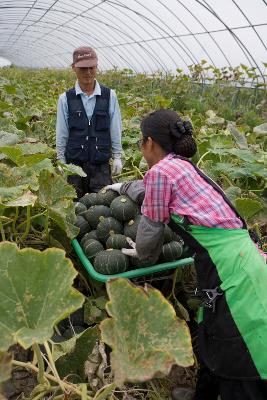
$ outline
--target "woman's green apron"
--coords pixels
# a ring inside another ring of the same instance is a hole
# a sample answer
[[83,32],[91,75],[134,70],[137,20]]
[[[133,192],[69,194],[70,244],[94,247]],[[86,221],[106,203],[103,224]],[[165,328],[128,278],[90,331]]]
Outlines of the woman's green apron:
[[[233,379],[267,379],[267,265],[250,237],[243,220],[244,229],[231,229],[213,228],[191,225],[186,218],[176,215],[172,215],[170,225],[195,252],[195,265],[197,273],[198,287],[199,292],[205,293],[207,301],[206,307],[201,307],[202,315],[200,319],[198,340],[200,356],[205,365],[217,375]],[[234,211],[238,214],[221,189],[197,168],[194,166],[198,173],[219,192]]]

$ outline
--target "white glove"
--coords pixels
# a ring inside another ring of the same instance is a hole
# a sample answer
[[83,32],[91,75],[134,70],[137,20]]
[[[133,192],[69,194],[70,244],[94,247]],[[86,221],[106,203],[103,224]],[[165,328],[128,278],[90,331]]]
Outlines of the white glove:
[[105,189],[109,189],[114,191],[120,194],[120,190],[122,185],[122,183],[116,183],[109,185],[105,186]]
[[113,175],[117,175],[121,173],[122,167],[122,162],[120,158],[114,158],[113,161],[111,170],[112,174]]
[[133,249],[129,249],[123,248],[121,249],[122,253],[130,257],[138,258],[138,255],[136,250],[136,246],[135,242],[133,242],[131,238],[127,237],[126,239],[129,244],[132,248]]

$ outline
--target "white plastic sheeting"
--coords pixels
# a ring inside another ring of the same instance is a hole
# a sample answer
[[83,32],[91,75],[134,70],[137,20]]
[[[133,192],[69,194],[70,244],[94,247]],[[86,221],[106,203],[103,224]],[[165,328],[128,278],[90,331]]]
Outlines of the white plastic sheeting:
[[129,68],[136,72],[175,71],[178,67],[187,70],[188,65],[195,64],[204,59],[216,66],[236,66],[242,63],[250,67],[256,67],[261,74],[265,69],[263,62],[267,62],[267,0],[118,0],[12,0],[8,1],[0,0],[0,56],[8,59],[16,65],[31,67],[63,67],[71,65],[73,49],[81,45],[89,45],[95,48],[99,56],[99,66],[103,71],[114,67]]

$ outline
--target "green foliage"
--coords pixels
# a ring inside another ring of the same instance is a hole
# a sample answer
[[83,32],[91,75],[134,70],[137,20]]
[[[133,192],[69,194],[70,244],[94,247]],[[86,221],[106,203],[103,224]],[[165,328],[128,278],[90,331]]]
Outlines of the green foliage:
[[80,307],[83,302],[83,296],[71,286],[77,273],[70,262],[65,256],[63,251],[58,249],[48,249],[43,252],[29,248],[27,249],[19,250],[16,245],[8,242],[2,242],[0,246],[1,257],[0,268],[0,321],[1,325],[0,350],[5,351],[13,344],[18,343],[26,349],[32,345],[38,343],[43,343],[51,337],[53,333],[53,328],[55,324]]
[[238,211],[242,217],[246,220],[248,220],[253,216],[263,209],[263,208],[262,204],[258,201],[252,199],[246,198],[237,198],[235,201],[235,205]]
[[86,382],[85,367],[85,363],[88,359],[93,350],[96,343],[99,340],[100,334],[98,326],[86,329],[74,339],[76,340],[71,339],[67,342],[71,342],[71,347],[67,346],[66,342],[59,343],[55,345],[57,353],[62,351],[62,356],[57,359],[56,364],[57,369],[61,378],[65,378],[71,375],[72,377],[69,378],[70,381],[79,382]]
[[150,287],[141,288],[132,284],[127,280],[121,278],[112,280],[107,283],[107,290],[110,300],[107,304],[106,308],[110,318],[101,322],[100,327],[103,340],[112,348],[111,359],[111,365],[115,375],[115,379],[117,383],[144,381],[151,379],[160,373],[168,374],[172,365],[176,364],[185,367],[193,365],[193,356],[189,330],[185,322],[177,318],[171,305],[158,290]]
[[65,179],[61,176],[50,172],[47,169],[40,172],[39,181],[39,197],[38,199],[41,205],[46,207],[48,212],[48,217],[52,219],[64,231],[65,231],[68,237],[73,238],[78,234],[78,229],[74,225],[76,220],[75,211],[73,200],[76,196],[76,193],[73,187],[66,183]]

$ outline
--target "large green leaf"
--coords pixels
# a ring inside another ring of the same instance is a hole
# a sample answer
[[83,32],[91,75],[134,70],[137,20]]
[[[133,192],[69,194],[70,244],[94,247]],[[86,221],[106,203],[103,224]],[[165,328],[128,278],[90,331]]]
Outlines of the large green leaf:
[[55,204],[63,198],[71,199],[76,198],[76,194],[75,190],[72,186],[68,184],[62,176],[58,175],[47,170],[42,170],[39,177],[39,200],[41,204],[50,206]]
[[240,188],[235,186],[229,186],[225,191],[226,196],[230,199],[230,201],[234,203],[234,202],[236,199],[236,198],[240,197],[242,192]]
[[65,253],[61,250],[52,248],[48,249],[43,252],[30,248],[19,250],[15,244],[3,241],[0,245],[1,258],[0,263],[0,323],[1,327],[0,344],[0,350],[5,352],[12,344],[19,343],[25,350],[35,343],[42,343],[52,337],[54,325],[77,309],[80,308],[83,302],[83,296],[71,286],[77,273],[73,267],[71,261],[65,257]]
[[264,208],[263,207],[263,206],[259,201],[248,198],[237,198],[235,201],[235,206],[237,210],[243,218],[247,220],[257,213]]
[[186,368],[193,364],[193,356],[190,333],[185,321],[178,319],[172,306],[159,291],[151,287],[142,288],[133,285],[127,280],[121,278],[112,280],[107,283],[107,289],[110,300],[107,304],[107,311],[111,318],[102,321],[100,325],[103,341],[112,348],[111,359],[111,365],[115,375],[115,380],[119,385],[126,381],[132,382],[149,380],[161,373],[168,374],[172,365],[177,364]]
[[[94,326],[96,327],[86,329],[84,332],[77,337],[76,341],[72,341],[73,347],[65,354],[56,361],[56,366],[58,371],[61,378],[71,375],[73,375],[76,382],[84,382],[86,377],[85,376],[85,370],[84,365],[90,355],[91,354],[96,343],[100,339],[100,334],[98,326]],[[57,344],[58,349],[66,350],[66,346],[64,342]]]
[[233,123],[229,122],[228,121],[227,128],[233,137],[237,145],[240,149],[246,149],[248,148],[248,144],[245,135],[240,132],[239,131],[234,125]]
[[78,175],[82,177],[86,177],[87,176],[86,174],[81,167],[78,166],[73,164],[65,164],[60,162],[58,163],[66,175]]
[[4,146],[0,147],[0,152],[6,156],[9,159],[19,166],[26,165],[30,166],[39,163],[50,156],[51,157],[55,152],[47,146],[40,143],[35,144],[25,143],[23,144],[18,144],[15,146]]
[[24,207],[29,205],[33,206],[34,205],[37,198],[37,196],[31,192],[29,191],[26,192],[21,195],[21,196],[15,199],[9,201],[5,203],[5,206],[8,207]]
[[20,140],[18,135],[14,133],[4,132],[6,131],[0,131],[0,146],[8,146],[16,144]]
[[0,203],[3,204],[7,203],[7,202],[15,200],[23,196],[23,193],[27,191],[27,187],[22,185],[21,186],[13,187],[4,187],[0,186]]
[[79,228],[77,228],[74,224],[76,220],[75,210],[74,205],[72,200],[68,199],[61,199],[55,204],[48,207],[49,217],[54,220],[57,224],[66,234],[70,239],[72,239],[77,236],[79,232]]
[[65,181],[63,177],[47,170],[41,170],[39,178],[39,203],[47,208],[50,218],[54,220],[61,229],[66,232],[67,236],[72,239],[77,235],[79,231],[77,227],[74,226],[76,219],[73,200],[76,196],[75,189]]
[[[29,192],[33,191],[37,191],[39,186],[37,177],[36,173],[39,173],[34,168],[25,166],[19,167],[9,168],[11,167],[0,162],[0,203],[5,204],[12,201],[19,202],[24,199],[28,196]],[[30,202],[32,205],[32,201],[30,201]],[[32,200],[33,198],[31,194]]]

